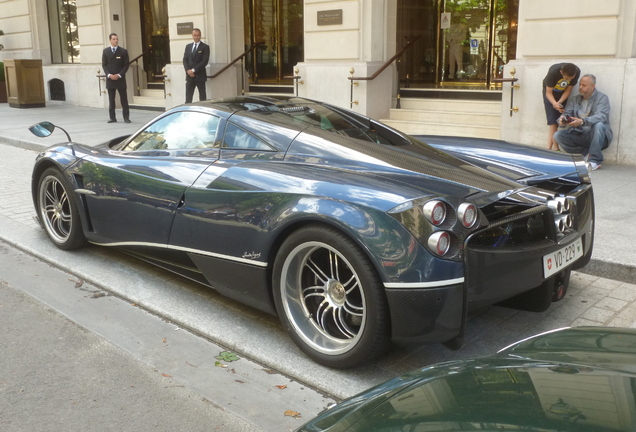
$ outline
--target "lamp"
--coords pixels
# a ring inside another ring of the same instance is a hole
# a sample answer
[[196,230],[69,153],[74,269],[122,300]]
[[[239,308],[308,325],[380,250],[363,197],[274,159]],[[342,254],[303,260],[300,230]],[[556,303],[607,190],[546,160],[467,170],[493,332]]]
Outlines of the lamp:
[[507,30],[505,29],[500,29],[497,34],[498,36],[499,41],[503,44],[507,41]]

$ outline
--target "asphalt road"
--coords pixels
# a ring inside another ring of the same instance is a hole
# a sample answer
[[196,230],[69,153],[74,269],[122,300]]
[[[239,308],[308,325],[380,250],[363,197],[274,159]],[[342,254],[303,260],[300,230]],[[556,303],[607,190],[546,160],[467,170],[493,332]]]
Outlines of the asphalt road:
[[241,356],[219,358],[227,350],[81,280],[0,242],[0,405],[0,431],[24,431],[290,431],[318,413],[332,400],[301,384]]

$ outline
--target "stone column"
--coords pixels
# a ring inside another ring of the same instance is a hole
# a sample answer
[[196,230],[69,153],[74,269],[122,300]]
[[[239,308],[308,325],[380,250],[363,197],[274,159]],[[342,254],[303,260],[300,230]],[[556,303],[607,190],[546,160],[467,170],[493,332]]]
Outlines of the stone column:
[[[182,64],[185,46],[192,41],[191,34],[177,35],[177,24],[182,23],[192,22],[194,27],[202,30],[202,41],[210,46],[210,57],[208,71],[209,77],[224,67],[236,56],[242,51],[243,8],[242,1],[232,0],[168,0],[168,7],[170,19],[171,51],[171,64],[166,67],[170,82],[166,84],[166,91],[171,95],[167,97],[166,105],[167,109],[185,102],[185,72]],[[237,67],[232,67],[216,78],[207,80],[207,95],[209,99],[234,96],[241,92],[238,87]],[[194,101],[199,97],[195,90]]]
[[353,87],[353,98],[351,98],[350,71],[353,67],[355,77],[367,77],[373,75],[395,52],[395,43],[397,2],[387,0],[329,1],[319,0],[306,0],[304,4],[304,62],[297,65],[304,84],[299,86],[299,96],[325,101],[349,109],[352,99],[358,102],[353,104],[352,109],[375,118],[388,118],[396,73],[394,63],[372,81],[359,80],[358,85]]

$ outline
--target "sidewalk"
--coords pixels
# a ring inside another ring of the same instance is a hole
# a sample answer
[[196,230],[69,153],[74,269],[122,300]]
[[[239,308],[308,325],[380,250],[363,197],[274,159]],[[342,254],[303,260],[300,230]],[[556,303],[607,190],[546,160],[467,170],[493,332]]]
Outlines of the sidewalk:
[[[591,263],[580,271],[593,275],[631,283],[636,282],[636,248],[631,244],[636,238],[636,166],[603,164],[603,168],[592,173],[596,205],[596,235],[593,255]],[[113,124],[107,124],[108,115],[105,109],[79,107],[57,102],[49,102],[45,108],[20,109],[12,108],[7,104],[0,104],[0,142],[22,148],[39,151],[57,142],[66,141],[63,132],[57,130],[53,136],[46,139],[35,137],[26,129],[35,123],[46,120],[64,128],[75,142],[91,145],[96,145],[109,139],[134,132],[156,116],[157,112],[132,109],[130,125],[122,122],[120,109],[116,111],[120,121]]]
[[[636,253],[631,246],[631,239],[635,238],[636,167],[608,165],[593,173],[596,195],[596,242],[592,262],[581,271],[573,272],[567,296],[542,313],[525,312],[493,306],[468,317],[466,328],[466,341],[460,350],[452,351],[440,344],[416,346],[394,346],[381,358],[367,365],[343,371],[323,367],[311,361],[291,342],[277,318],[238,303],[200,285],[139,261],[126,259],[116,250],[90,246],[78,251],[68,252],[57,249],[35,223],[30,187],[30,176],[36,153],[27,149],[38,150],[66,139],[62,132],[56,131],[53,137],[42,139],[31,135],[25,128],[39,121],[48,120],[65,128],[74,140],[94,145],[113,137],[132,132],[153,118],[156,113],[132,111],[132,124],[106,124],[106,110],[92,109],[49,104],[47,108],[19,110],[0,103],[0,167],[0,240],[58,268],[71,272],[73,276],[113,293],[135,307],[140,307],[257,362],[336,398],[345,398],[410,370],[438,362],[471,358],[491,354],[516,341],[547,330],[570,326],[593,325],[636,327]],[[59,309],[55,302],[42,301],[54,310]]]

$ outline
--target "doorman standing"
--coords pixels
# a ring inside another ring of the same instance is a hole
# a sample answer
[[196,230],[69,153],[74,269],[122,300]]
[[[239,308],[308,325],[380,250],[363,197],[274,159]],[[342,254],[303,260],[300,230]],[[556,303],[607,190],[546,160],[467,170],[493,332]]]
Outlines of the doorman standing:
[[193,98],[195,85],[199,92],[199,101],[207,100],[206,89],[206,82],[207,78],[206,67],[209,60],[210,50],[209,46],[201,41],[201,29],[195,28],[192,32],[193,43],[187,44],[185,49],[183,61],[184,68],[186,72],[186,99],[185,103],[191,103]]
[[102,65],[104,72],[107,77],[106,82],[106,87],[109,99],[109,118],[108,123],[112,123],[116,122],[115,107],[115,95],[117,91],[119,92],[124,121],[130,124],[129,113],[129,106],[127,98],[125,74],[127,72],[129,64],[129,58],[127,50],[118,45],[118,38],[117,34],[113,33],[109,35],[110,47],[104,49],[102,59]]

